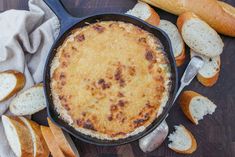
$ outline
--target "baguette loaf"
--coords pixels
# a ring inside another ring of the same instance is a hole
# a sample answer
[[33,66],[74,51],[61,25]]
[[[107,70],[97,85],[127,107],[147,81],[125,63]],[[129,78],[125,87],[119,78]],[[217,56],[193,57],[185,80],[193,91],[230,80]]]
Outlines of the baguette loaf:
[[33,121],[29,119],[23,117],[19,117],[22,121],[28,128],[30,131],[33,142],[34,150],[34,157],[48,157],[49,155],[49,150],[43,137],[40,129],[40,125]]
[[156,11],[147,4],[139,1],[133,8],[126,12],[126,14],[128,14],[139,18],[145,21],[154,26],[158,26],[160,22],[160,18]]
[[79,157],[79,154],[76,147],[71,138],[69,134],[65,132],[63,132],[63,130],[57,126],[53,123],[52,123],[50,119],[48,117],[48,123],[51,131],[54,136],[56,141],[58,144],[58,145],[63,152],[66,156],[67,157]]
[[52,157],[68,157],[66,156],[65,156],[59,147],[56,141],[54,136],[51,131],[49,127],[43,126],[39,126],[41,127],[41,131],[44,138],[49,149],[51,153]]
[[0,73],[0,102],[6,100],[11,97],[23,88],[25,84],[25,77],[23,73],[13,70],[9,70]]
[[232,6],[222,1],[218,1],[219,5],[223,8],[223,10],[235,18],[235,8]]
[[177,21],[177,25],[179,29],[186,44],[192,49],[196,52],[209,57],[214,57],[220,55],[223,51],[224,44],[222,40],[215,30],[214,30],[206,23],[198,17],[198,16],[191,12],[187,12],[181,15],[180,15]]
[[19,119],[21,118],[11,116],[7,116],[3,115],[2,117],[2,121],[5,133],[9,144],[12,150],[15,154],[18,157],[34,157],[33,151],[34,153],[33,141],[31,136],[30,131],[26,125]]
[[168,137],[170,142],[172,142],[168,144],[168,146],[169,148],[178,153],[187,154],[192,154],[197,148],[197,143],[194,137],[190,131],[186,129],[183,125],[178,125],[180,126],[175,126],[175,132],[171,133]]
[[201,19],[205,21],[218,32],[229,36],[235,37],[235,18],[230,14],[225,11],[219,4],[216,0],[141,0],[143,1],[150,4],[162,9],[166,11],[174,14],[177,15],[183,14],[185,12],[193,12],[198,15]]

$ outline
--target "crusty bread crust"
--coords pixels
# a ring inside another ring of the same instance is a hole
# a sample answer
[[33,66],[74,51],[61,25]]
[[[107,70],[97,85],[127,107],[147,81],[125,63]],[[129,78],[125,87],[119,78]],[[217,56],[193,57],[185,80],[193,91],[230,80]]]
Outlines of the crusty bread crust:
[[[185,45],[183,46],[183,49],[180,55],[176,57],[175,57],[176,64],[178,68],[180,66],[184,64],[186,58],[186,54],[185,54]],[[184,43],[183,43],[184,44]]]
[[[166,0],[141,0],[143,1],[160,8],[171,13],[178,15],[182,14],[189,11],[193,12],[196,14],[205,21],[218,32],[229,36],[235,37],[235,29],[234,24],[235,26],[235,19],[232,15],[228,13],[218,4],[216,0]],[[210,11],[210,13],[207,12]]]
[[202,84],[207,87],[210,87],[214,85],[217,81],[219,77],[219,73],[220,69],[214,76],[210,78],[206,78],[204,77],[198,73],[197,76],[198,81]]
[[145,5],[148,5],[149,11],[151,12],[151,16],[147,19],[145,21],[154,26],[158,26],[160,23],[160,17],[154,9],[147,4]]
[[66,157],[61,150],[58,145],[53,134],[52,133],[49,127],[43,126],[41,126],[41,131],[44,138],[51,153],[53,157]]
[[76,156],[69,144],[64,135],[62,129],[57,126],[48,118],[47,118],[50,129],[54,136],[56,141],[63,152],[67,157],[76,157]]
[[225,2],[221,1],[218,1],[219,5],[223,8],[224,11],[231,15],[235,18],[235,8],[234,7],[230,5]]
[[203,96],[201,95],[200,94],[193,91],[185,91],[180,95],[179,102],[179,103],[183,112],[190,121],[197,125],[198,123],[193,117],[191,113],[189,108],[190,106],[191,101],[194,97],[199,96]]
[[15,88],[4,98],[1,100],[0,101],[0,102],[4,101],[8,99],[14,95],[18,92],[24,87],[25,83],[25,78],[24,74],[15,70],[7,70],[9,71],[0,72],[0,75],[4,73],[6,73],[11,74],[15,76],[17,81]]
[[194,18],[200,18],[196,16],[198,15],[193,14],[195,13],[189,12],[185,12],[187,13],[184,13],[178,17],[177,22],[177,26],[180,32],[181,33],[182,33],[182,29],[183,25],[186,21],[191,19]]
[[197,147],[197,143],[195,138],[191,132],[182,125],[181,124],[181,128],[182,126],[185,131],[190,137],[192,141],[192,146],[188,149],[184,151],[178,150],[173,148],[169,148],[171,149],[178,153],[185,154],[192,154],[195,150],[196,152]]
[[[34,131],[36,135],[36,143],[37,141],[36,145],[37,149],[36,147],[36,157],[48,157],[50,152],[49,151],[49,150],[43,137],[40,129],[40,125],[33,121],[29,119],[25,118],[30,125]],[[24,118],[23,116],[22,118]]]
[[[21,147],[21,153],[22,151],[21,157],[33,157],[33,142],[30,132],[28,128],[23,122],[20,118],[13,116],[6,116],[11,122],[14,126],[17,132]],[[20,154],[15,154],[18,155]]]

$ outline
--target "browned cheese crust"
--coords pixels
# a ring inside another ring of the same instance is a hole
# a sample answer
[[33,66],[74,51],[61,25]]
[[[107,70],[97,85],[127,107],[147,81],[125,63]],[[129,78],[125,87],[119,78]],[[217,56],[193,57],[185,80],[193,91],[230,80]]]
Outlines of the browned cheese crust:
[[163,52],[161,44],[158,39],[151,34],[143,30],[138,27],[128,23],[113,21],[104,21],[86,25],[85,27],[74,30],[58,50],[51,66],[51,85],[53,100],[57,110],[63,119],[80,132],[101,139],[106,139],[113,140],[127,137],[135,134],[141,131],[153,122],[156,117],[160,114],[168,98],[170,79],[170,74],[169,63]]

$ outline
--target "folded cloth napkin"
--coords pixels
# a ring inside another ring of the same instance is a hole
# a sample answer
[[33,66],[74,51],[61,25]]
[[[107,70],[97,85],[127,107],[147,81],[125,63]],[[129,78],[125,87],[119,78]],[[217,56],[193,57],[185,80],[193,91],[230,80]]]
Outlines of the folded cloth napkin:
[[[41,82],[43,78],[43,70],[46,58],[49,51],[54,41],[58,35],[60,26],[58,18],[54,14],[42,0],[29,0],[28,4],[29,8],[29,11],[19,10],[10,10],[0,13],[0,71],[3,71],[12,69],[20,71],[24,73],[26,77],[26,84],[23,90],[28,88],[37,83]],[[0,120],[0,157],[13,157],[15,156],[11,150],[6,139],[2,125]],[[0,115],[6,113],[11,99],[0,104]]]

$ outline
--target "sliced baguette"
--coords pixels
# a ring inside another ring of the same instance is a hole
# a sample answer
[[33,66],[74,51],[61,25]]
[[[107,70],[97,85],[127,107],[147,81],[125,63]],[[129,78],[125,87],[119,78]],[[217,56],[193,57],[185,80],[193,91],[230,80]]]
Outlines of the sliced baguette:
[[219,5],[222,7],[225,12],[229,14],[235,18],[235,8],[234,7],[230,5],[225,2],[221,1],[218,1]]
[[180,126],[175,126],[175,132],[171,133],[168,137],[170,142],[168,145],[169,148],[178,153],[187,154],[192,154],[197,148],[197,143],[194,137],[190,131],[186,129],[183,125],[178,125]]
[[204,116],[208,114],[212,114],[215,110],[216,109],[216,105],[206,97],[203,96],[193,91],[184,91],[181,95],[179,101],[181,108],[183,112],[189,120],[190,120],[195,124],[197,125],[199,120],[202,120]]
[[67,157],[79,157],[79,154],[76,147],[71,138],[69,134],[65,132],[61,131],[63,130],[57,126],[53,123],[52,123],[50,119],[48,117],[48,123],[52,133],[54,136],[56,141],[63,152]]
[[64,155],[62,151],[59,147],[57,141],[56,141],[54,136],[51,131],[49,127],[44,126],[40,126],[42,134],[51,153],[52,156],[55,157],[68,157]]
[[202,20],[192,12],[187,12],[181,15],[180,15],[177,21],[177,25],[179,29],[186,44],[192,49],[196,52],[206,56],[209,57],[213,57],[218,56],[222,53],[224,45],[223,41],[222,40],[215,30],[210,27],[207,23]]
[[8,99],[14,95],[24,87],[25,83],[25,77],[23,73],[13,70],[7,70],[9,71],[0,72],[0,102],[4,101]]
[[197,78],[200,83],[207,87],[210,87],[214,85],[217,81],[219,77],[220,67],[221,63],[220,56],[212,57],[214,58],[209,58],[203,55],[196,53],[195,53],[191,48],[190,53],[191,58],[195,56],[199,56],[204,60],[204,64],[202,68],[199,71],[197,75]]
[[33,138],[34,150],[34,157],[48,157],[50,152],[49,151],[49,150],[43,137],[40,129],[40,125],[33,121],[23,117],[19,117],[29,129],[31,134],[32,140]]
[[43,90],[43,85],[41,84],[39,84],[32,87],[21,93],[14,98],[10,104],[10,108],[9,106],[11,112],[16,115],[31,115],[37,112],[38,112],[46,107],[46,102]]
[[173,51],[177,66],[181,66],[184,62],[186,57],[185,54],[185,47],[184,42],[177,28],[174,24],[169,21],[165,20],[160,20],[160,23],[158,27],[164,31],[169,37],[171,41]]
[[18,157],[31,157],[35,156],[33,154],[34,150],[32,137],[31,136],[30,131],[26,125],[19,119],[21,118],[15,117],[2,115],[2,121],[5,133],[9,144],[12,150],[15,154]]
[[126,14],[128,14],[139,18],[155,26],[158,26],[160,22],[160,18],[156,11],[147,4],[143,2],[138,1],[136,5],[133,8],[126,12]]

